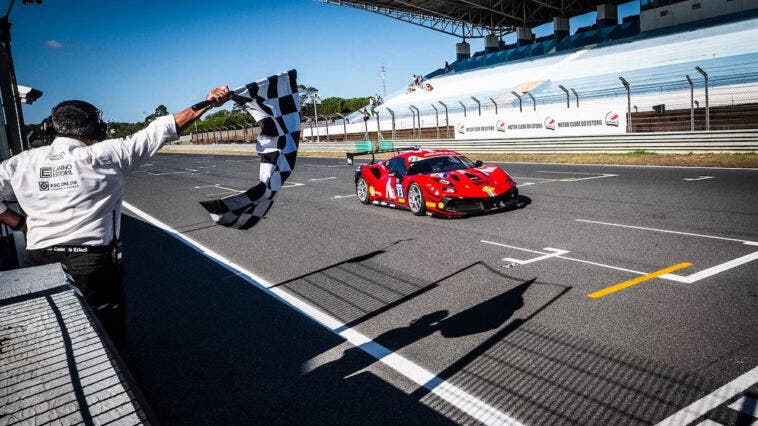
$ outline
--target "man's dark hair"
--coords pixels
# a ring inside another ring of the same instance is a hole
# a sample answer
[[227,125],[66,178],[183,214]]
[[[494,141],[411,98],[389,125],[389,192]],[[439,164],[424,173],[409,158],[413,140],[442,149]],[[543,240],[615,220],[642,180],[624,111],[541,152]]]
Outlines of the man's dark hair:
[[99,141],[105,139],[105,124],[101,119],[101,112],[93,105],[87,102],[78,100],[69,100],[56,105],[52,110],[51,116],[52,128],[54,135],[59,136],[70,137],[78,139],[89,139]]

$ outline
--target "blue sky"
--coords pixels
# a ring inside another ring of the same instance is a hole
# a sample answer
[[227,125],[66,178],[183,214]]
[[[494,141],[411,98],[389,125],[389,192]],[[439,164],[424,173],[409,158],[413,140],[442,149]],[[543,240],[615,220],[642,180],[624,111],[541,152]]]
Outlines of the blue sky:
[[[318,88],[322,97],[337,96],[366,96],[381,92],[380,65],[386,66],[387,93],[392,93],[406,84],[412,74],[427,73],[454,59],[457,38],[370,13],[308,0],[128,1],[44,0],[42,4],[23,5],[17,1],[10,18],[12,25],[12,46],[18,83],[43,90],[44,96],[33,105],[24,105],[25,122],[38,123],[48,115],[52,106],[65,99],[87,100],[102,109],[105,120],[137,121],[152,113],[157,105],[164,104],[171,111],[178,111],[204,98],[209,89],[222,84],[236,87],[271,74],[293,68],[298,70],[300,83]],[[594,13],[571,20],[572,31],[595,21]],[[620,17],[639,12],[637,1],[620,8]],[[552,25],[534,29],[537,36],[552,33]],[[483,40],[470,40],[473,52],[483,49]]]

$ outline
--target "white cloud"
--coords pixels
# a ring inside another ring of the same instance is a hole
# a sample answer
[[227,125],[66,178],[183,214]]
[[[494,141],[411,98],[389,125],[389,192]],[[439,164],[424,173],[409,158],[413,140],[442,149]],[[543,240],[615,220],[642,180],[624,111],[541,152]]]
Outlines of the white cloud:
[[59,49],[63,47],[63,44],[60,42],[56,40],[47,40],[45,43],[46,46],[53,49]]

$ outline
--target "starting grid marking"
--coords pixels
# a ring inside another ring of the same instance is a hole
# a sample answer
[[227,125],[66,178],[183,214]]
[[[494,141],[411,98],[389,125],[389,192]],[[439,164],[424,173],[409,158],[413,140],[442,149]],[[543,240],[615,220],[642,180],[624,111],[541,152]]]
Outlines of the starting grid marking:
[[[658,278],[681,283],[691,284],[758,259],[758,251],[722,263],[685,276],[674,274],[672,272],[692,266],[691,262],[684,262],[650,273],[565,256],[571,251],[549,247],[545,247],[540,251],[480,239],[481,243],[499,246],[540,255],[533,258],[524,260],[507,257],[501,260],[508,263],[503,266],[506,268],[548,260],[554,258],[568,260],[640,275],[641,276],[600,290],[587,295],[591,298],[600,298],[652,279]],[[592,221],[580,219],[574,219],[580,222],[659,232],[669,233],[688,236],[715,239],[742,243],[751,246],[758,246],[758,242],[700,234],[696,234],[677,231]]]

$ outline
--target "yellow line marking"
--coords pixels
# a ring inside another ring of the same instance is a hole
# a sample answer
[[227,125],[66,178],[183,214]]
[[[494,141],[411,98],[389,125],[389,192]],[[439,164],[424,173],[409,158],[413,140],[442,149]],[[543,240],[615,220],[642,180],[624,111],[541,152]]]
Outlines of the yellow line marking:
[[638,277],[634,279],[617,284],[595,292],[588,294],[588,297],[593,298],[599,298],[638,284],[649,280],[672,272],[681,269],[692,266],[692,263],[688,262],[684,262],[655,272]]

